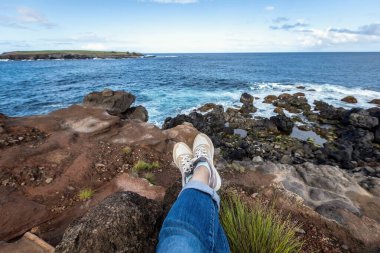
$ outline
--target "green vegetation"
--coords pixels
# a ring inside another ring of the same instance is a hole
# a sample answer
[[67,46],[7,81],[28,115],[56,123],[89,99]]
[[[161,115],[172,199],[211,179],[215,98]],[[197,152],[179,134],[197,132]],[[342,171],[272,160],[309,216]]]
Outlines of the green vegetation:
[[221,209],[220,218],[230,244],[231,252],[236,253],[296,253],[301,252],[302,242],[296,236],[295,227],[288,218],[284,218],[275,212],[274,207],[262,204],[256,204],[250,207],[234,194],[229,193],[223,195],[223,200],[221,204]]
[[148,172],[144,174],[144,178],[150,182],[151,184],[155,184],[155,176],[152,172]]
[[87,200],[91,198],[92,198],[95,192],[90,188],[86,188],[82,190],[81,190],[78,195],[79,199],[85,201],[83,200]]
[[140,160],[133,166],[132,171],[133,173],[137,173],[144,170],[144,171],[157,169],[158,168],[160,167],[159,163],[156,161],[152,163],[148,163],[142,160]]
[[126,154],[128,155],[129,154],[133,151],[132,150],[130,147],[127,146],[123,148],[122,151]]

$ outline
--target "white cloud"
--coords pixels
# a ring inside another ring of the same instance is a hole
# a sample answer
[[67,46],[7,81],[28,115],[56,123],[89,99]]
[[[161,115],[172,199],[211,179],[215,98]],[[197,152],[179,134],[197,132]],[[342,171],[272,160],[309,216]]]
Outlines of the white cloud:
[[265,9],[267,11],[272,11],[276,8],[273,6],[266,6]]
[[314,29],[304,30],[298,31],[303,33],[303,35],[299,37],[299,40],[304,47],[309,48],[319,48],[332,46],[341,44],[360,43],[367,43],[380,42],[380,36],[374,35],[356,34],[348,32],[337,31],[334,29],[329,28],[327,29]]
[[17,14],[15,15],[0,15],[0,26],[2,26],[17,29],[30,29],[34,27],[32,26],[40,26],[45,28],[50,29],[57,26],[42,14],[35,10],[27,7],[18,7],[16,10]]
[[53,26],[57,26],[50,21],[42,14],[35,10],[27,7],[18,7],[16,12],[20,15],[17,18],[19,21],[25,24],[36,24],[44,27],[49,29],[55,27]]

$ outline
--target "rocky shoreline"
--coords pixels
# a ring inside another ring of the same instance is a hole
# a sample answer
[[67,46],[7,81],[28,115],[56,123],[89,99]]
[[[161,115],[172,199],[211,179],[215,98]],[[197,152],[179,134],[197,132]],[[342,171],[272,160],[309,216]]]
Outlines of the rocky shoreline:
[[[171,149],[175,142],[184,141],[190,145],[198,131],[208,134],[215,143],[217,164],[224,182],[223,190],[230,189],[252,201],[259,199],[269,200],[276,196],[278,208],[304,224],[298,235],[306,240],[304,252],[377,252],[380,248],[380,108],[375,106],[369,110],[336,108],[322,101],[314,101],[311,106],[302,93],[268,96],[262,101],[257,101],[248,93],[241,94],[241,108],[227,108],[214,104],[206,104],[190,113],[167,118],[161,129],[148,123],[148,111],[142,106],[131,107],[135,100],[135,95],[122,91],[105,90],[87,95],[81,105],[75,105],[46,115],[15,118],[0,115],[0,193],[4,203],[0,208],[4,215],[0,219],[0,242],[13,240],[27,231],[31,231],[57,248],[56,252],[78,252],[78,243],[84,247],[83,252],[90,252],[94,249],[129,252],[146,252],[153,249],[161,222],[179,190],[179,174],[171,161]],[[277,116],[266,118],[255,117],[255,103],[266,103],[274,105]],[[139,160],[157,164],[151,171],[135,171],[134,166]],[[94,197],[83,201],[77,197],[81,189],[89,187],[95,191]],[[107,230],[101,230],[97,239],[90,232],[103,224],[118,224]],[[121,219],[115,214],[106,210],[120,210],[127,215]],[[106,238],[119,233],[124,235],[113,239],[113,244]],[[128,243],[124,240],[126,231],[130,234]],[[91,217],[99,217],[94,223]]]
[[26,60],[58,60],[81,59],[92,59],[96,58],[101,59],[115,59],[136,58],[140,58],[145,56],[141,53],[129,52],[116,52],[112,51],[108,52],[94,51],[81,51],[79,50],[69,51],[62,50],[64,51],[40,51],[6,52],[0,55],[0,60],[11,60],[15,61]]

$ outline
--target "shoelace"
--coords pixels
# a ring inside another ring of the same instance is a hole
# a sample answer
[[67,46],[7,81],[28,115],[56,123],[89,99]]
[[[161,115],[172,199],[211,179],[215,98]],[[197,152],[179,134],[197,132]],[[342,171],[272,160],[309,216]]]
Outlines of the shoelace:
[[196,159],[200,157],[210,158],[208,156],[207,150],[207,146],[204,144],[201,145],[197,146],[196,150],[195,151],[195,157]]
[[185,173],[191,173],[192,168],[193,166],[193,161],[191,157],[189,156],[191,155],[183,155],[181,158],[181,164],[183,169]]

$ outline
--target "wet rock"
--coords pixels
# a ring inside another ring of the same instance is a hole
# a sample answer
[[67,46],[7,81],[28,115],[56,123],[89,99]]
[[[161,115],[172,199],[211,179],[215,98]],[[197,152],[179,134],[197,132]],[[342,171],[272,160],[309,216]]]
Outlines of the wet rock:
[[148,199],[132,192],[119,192],[113,194],[98,205],[93,208],[79,220],[77,220],[66,229],[62,240],[56,248],[57,253],[79,252],[84,253],[89,252],[154,252],[156,233],[155,225],[162,212],[161,206],[157,202]]
[[[174,118],[170,117],[166,118],[162,127],[162,129],[169,129],[175,127],[184,123],[185,122],[191,123],[197,130],[206,134],[212,137],[218,133],[223,132],[225,128],[225,119],[224,110],[222,106],[217,106],[211,111],[203,115],[195,111],[192,112],[188,115],[178,115]],[[214,142],[218,140],[214,138],[212,138]]]
[[378,118],[380,122],[380,108],[378,107],[372,107],[374,108],[370,108],[366,110],[369,114],[370,116]]
[[287,93],[284,93],[280,95],[279,94],[278,99],[283,100],[284,100],[288,99],[292,97],[292,95]]
[[351,113],[349,116],[348,122],[353,126],[367,129],[371,129],[379,125],[379,119],[375,117],[370,116],[368,112],[364,110],[362,110],[357,113]]
[[331,120],[338,122],[342,121],[346,115],[347,112],[348,111],[343,108],[335,108],[334,106],[330,105],[325,102],[316,100],[315,102],[314,100],[315,109],[319,111],[319,115],[321,120],[323,121],[324,119]]
[[278,100],[274,101],[272,105],[283,108],[292,113],[295,113],[308,112],[311,110],[311,106],[309,104],[307,100],[304,96],[301,96],[301,93],[297,93],[294,95],[289,95],[291,94],[284,93],[278,97]]
[[277,96],[273,95],[269,95],[265,97],[263,103],[267,103],[270,104],[277,99]]
[[240,102],[244,104],[243,105],[240,110],[241,111],[243,115],[247,115],[251,113],[255,113],[257,110],[257,108],[253,105],[254,97],[251,95],[247,93],[244,93],[241,95]]
[[340,100],[347,103],[353,103],[351,104],[356,103],[358,102],[356,98],[353,96],[348,96]]
[[243,93],[240,98],[240,102],[244,104],[250,105],[253,104],[254,98],[253,96],[247,93]]
[[298,97],[305,97],[305,93],[300,92],[296,92],[298,93],[293,94],[293,96]]
[[274,112],[280,115],[285,115],[285,114],[283,110],[284,109],[280,107],[276,107],[273,112]]
[[271,121],[277,126],[278,130],[287,134],[289,134],[291,133],[294,126],[294,124],[292,120],[286,116],[284,115],[278,115],[270,118],[270,122]]
[[368,103],[370,103],[380,105],[380,99],[373,99],[373,100]]
[[127,110],[135,100],[135,96],[133,94],[123,91],[116,91],[111,94],[111,90],[106,90],[102,92],[93,92],[89,94],[84,97],[83,104],[88,107],[97,107],[102,108],[107,110],[110,114],[115,115],[126,112]]
[[374,141],[379,144],[380,144],[380,126],[378,126],[375,130],[375,136]]
[[148,112],[145,107],[141,106],[136,106],[138,107],[132,107],[128,109],[127,110],[126,112],[121,115],[121,118],[124,119],[138,120],[143,122],[147,122],[149,118],[148,116]]
[[214,109],[218,107],[219,106],[213,103],[207,103],[198,108],[198,111],[203,112],[207,112]]
[[305,87],[303,86],[298,86],[295,88],[300,89],[305,89]]

